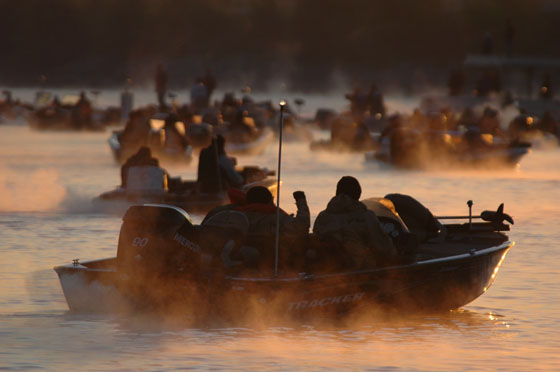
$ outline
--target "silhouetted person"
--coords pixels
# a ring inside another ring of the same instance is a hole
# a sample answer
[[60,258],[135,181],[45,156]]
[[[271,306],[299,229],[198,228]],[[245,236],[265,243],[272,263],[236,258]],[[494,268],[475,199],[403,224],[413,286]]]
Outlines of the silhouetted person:
[[472,108],[468,107],[466,107],[462,113],[458,121],[457,125],[459,126],[463,126],[465,129],[470,127],[476,125],[477,121],[477,119],[474,112],[473,112]]
[[119,142],[124,145],[128,145],[135,146],[147,143],[149,134],[151,129],[149,121],[140,110],[135,110],[130,113],[123,132],[119,136]]
[[213,137],[209,146],[201,150],[199,157],[197,182],[198,182],[200,191],[206,193],[217,193],[223,190],[225,184],[223,178],[224,176],[220,168],[217,138]]
[[121,94],[120,100],[121,106],[121,122],[126,121],[133,109],[134,103],[134,97],[132,92],[130,92],[130,87],[131,79],[127,78],[124,91]]
[[92,109],[90,101],[86,98],[85,92],[81,92],[80,97],[76,104],[72,110],[72,125],[76,128],[90,127],[92,123],[91,120],[92,113]]
[[498,112],[490,107],[485,107],[483,114],[479,121],[477,125],[480,131],[480,133],[485,134],[500,135],[501,133],[500,125],[498,117]]
[[361,186],[356,178],[349,176],[344,176],[337,182],[336,195],[329,202],[326,209],[318,214],[312,231],[322,240],[332,242],[338,246],[348,258],[353,267],[371,268],[392,260],[396,257],[396,250],[391,239],[383,230],[376,214],[359,201],[361,194]]
[[178,119],[175,114],[169,114],[165,120],[164,128],[165,134],[165,147],[170,148],[180,148],[181,150],[187,147],[189,143],[185,135],[179,132],[176,125]]
[[[272,194],[266,187],[260,186],[250,188],[246,195],[247,204],[237,205],[232,208],[245,214],[249,221],[248,239],[244,244],[257,248],[259,252],[261,267],[271,269],[275,254],[274,241],[276,231],[277,211]],[[296,261],[303,256],[303,253],[308,236],[310,224],[310,213],[304,191],[295,191],[293,195],[297,208],[297,214],[293,216],[280,209],[280,234],[281,254],[280,259],[285,263]]]
[[[425,117],[422,113],[418,108],[415,108],[409,120],[409,123],[410,127],[418,129],[423,129],[425,124]],[[389,123],[391,123],[391,116],[389,119]]]
[[462,138],[464,146],[464,150],[469,151],[474,151],[483,150],[487,148],[488,144],[485,140],[480,130],[477,126],[469,126],[463,135]]
[[246,119],[250,117],[249,116],[248,110],[242,106],[237,109],[233,122],[230,123],[232,129],[244,134],[251,135],[256,134],[254,133],[258,130]]
[[167,90],[168,78],[167,73],[164,68],[162,64],[158,64],[157,66],[155,78],[155,88],[157,95],[158,102],[160,111],[162,111],[166,108],[165,98]]
[[50,105],[56,110],[60,109],[62,106],[58,96],[56,95]]
[[350,109],[353,116],[355,120],[359,120],[364,114],[368,107],[368,98],[369,100],[368,94],[362,91],[360,87],[355,87],[352,93],[346,94],[344,97],[350,101]]
[[515,102],[514,98],[510,90],[507,90],[504,95],[502,105],[502,107],[505,107],[514,104]]
[[209,69],[208,69],[202,79],[203,83],[206,88],[207,92],[207,105],[211,103],[211,96],[217,85],[215,77],[214,77]]
[[390,200],[393,204],[399,215],[403,220],[411,233],[415,235],[418,242],[422,242],[438,236],[439,232],[442,227],[438,221],[433,215],[429,209],[424,206],[418,201],[409,195],[395,193],[386,195],[384,198]]
[[510,137],[515,140],[518,140],[526,134],[536,129],[534,125],[534,118],[526,113],[526,111],[523,111],[511,121],[508,128],[508,133]]
[[238,104],[236,99],[234,93],[230,92],[228,92],[224,94],[222,101],[222,110],[223,110],[229,107],[237,107]]
[[208,92],[206,87],[204,84],[203,79],[199,77],[195,79],[195,82],[190,91],[191,104],[191,108],[194,113],[200,113],[203,109],[207,107],[208,103],[207,101],[208,97]]
[[385,108],[383,94],[379,89],[376,84],[372,83],[372,84],[368,93],[368,98],[367,96],[368,101],[367,106],[371,115],[375,115],[380,114],[381,116],[385,116]]

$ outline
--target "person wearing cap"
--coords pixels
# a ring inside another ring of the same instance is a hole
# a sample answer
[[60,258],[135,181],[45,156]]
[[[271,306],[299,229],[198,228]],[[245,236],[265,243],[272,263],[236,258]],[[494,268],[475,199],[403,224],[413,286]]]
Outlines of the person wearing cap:
[[[249,220],[248,238],[245,244],[257,248],[260,253],[260,263],[266,265],[274,259],[274,240],[276,232],[276,207],[271,193],[266,187],[260,186],[250,188],[246,195],[246,203],[234,205],[231,209],[243,212]],[[280,209],[280,230],[281,262],[287,263],[302,256],[303,243],[308,236],[310,224],[310,213],[304,191],[295,191],[293,195],[297,208],[297,212],[295,216]]]
[[[246,204],[237,206],[234,210],[238,210],[243,212],[248,216],[251,226],[249,231],[258,234],[275,234],[276,218],[276,207],[274,203],[273,197],[269,189],[263,186],[254,186],[246,193]],[[309,232],[310,222],[310,214],[305,194],[303,191],[295,191],[293,195],[297,208],[296,216],[288,214],[281,209],[280,212],[280,230],[281,234],[300,234]]]
[[176,124],[178,122],[178,118],[174,113],[167,115],[163,128],[165,132],[165,148],[176,148],[185,149],[189,144],[187,137],[178,130]]
[[350,266],[357,268],[366,268],[379,266],[394,259],[398,255],[391,239],[383,230],[375,213],[367,208],[359,199],[361,195],[361,186],[356,178],[349,176],[343,176],[337,184],[336,194],[329,202],[326,209],[318,214],[314,224],[313,233],[322,241],[327,241],[343,249],[342,255],[346,257]]
[[237,188],[241,188],[245,182],[244,176],[236,170],[236,159],[227,155],[225,151],[225,139],[222,135],[218,135],[212,139],[210,146],[201,150],[199,157],[198,172],[198,180],[201,191],[210,193],[225,190],[230,187]]

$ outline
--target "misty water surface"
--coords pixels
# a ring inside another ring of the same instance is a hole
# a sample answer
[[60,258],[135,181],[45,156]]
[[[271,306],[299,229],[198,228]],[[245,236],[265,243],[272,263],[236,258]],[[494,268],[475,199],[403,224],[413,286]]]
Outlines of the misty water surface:
[[[110,133],[38,133],[25,126],[3,126],[0,131],[0,370],[108,370],[112,371],[197,369],[242,370],[478,370],[560,370],[560,319],[559,248],[560,228],[560,152],[558,148],[534,151],[523,160],[519,169],[496,171],[447,171],[433,172],[399,171],[377,164],[366,164],[362,154],[312,153],[306,143],[284,144],[282,207],[289,212],[296,211],[290,194],[299,189],[306,191],[313,220],[334,194],[336,181],[343,175],[353,175],[361,181],[364,197],[397,192],[411,194],[427,205],[437,215],[467,213],[466,200],[473,199],[475,214],[484,209],[494,209],[502,202],[516,221],[509,236],[517,243],[507,256],[494,285],[479,299],[457,311],[427,315],[411,314],[405,309],[398,313],[379,313],[374,310],[360,318],[334,324],[320,320],[307,324],[279,324],[273,319],[256,319],[252,324],[227,324],[217,320],[204,324],[193,324],[187,319],[168,319],[146,315],[126,316],[69,313],[53,267],[79,257],[82,261],[115,255],[121,216],[103,214],[92,206],[91,198],[119,184],[119,167],[113,161],[106,141]],[[275,169],[277,148],[273,145],[263,156],[237,158],[240,164],[256,164]],[[191,178],[195,176],[195,162],[187,166],[165,166],[171,174]]]

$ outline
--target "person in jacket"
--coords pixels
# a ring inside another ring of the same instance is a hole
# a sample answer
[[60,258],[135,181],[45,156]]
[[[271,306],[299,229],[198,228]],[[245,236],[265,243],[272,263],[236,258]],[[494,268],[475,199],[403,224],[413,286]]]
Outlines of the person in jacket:
[[170,114],[166,117],[164,126],[165,136],[165,147],[171,149],[178,149],[185,150],[189,144],[187,137],[177,129],[176,123],[179,121],[177,116],[174,114]]
[[208,193],[218,192],[226,189],[230,187],[238,188],[242,187],[245,182],[243,175],[235,169],[236,163],[236,159],[227,155],[225,151],[225,138],[218,134],[211,142],[209,146],[201,150],[199,158],[198,173],[198,181],[200,185],[201,191]]
[[[266,187],[260,186],[250,188],[246,195],[246,204],[239,204],[232,207],[233,210],[240,211],[246,215],[249,221],[248,237],[245,245],[259,249],[260,264],[271,268],[275,253],[274,247],[276,230],[276,209],[271,192]],[[280,260],[283,265],[291,265],[296,261],[304,256],[305,240],[308,236],[310,224],[310,214],[305,195],[303,191],[295,191],[293,195],[297,208],[297,214],[293,216],[280,209]]]
[[341,256],[346,258],[347,264],[355,268],[367,268],[380,266],[395,259],[398,255],[391,239],[383,230],[375,213],[367,208],[359,199],[361,195],[361,186],[356,178],[349,176],[343,176],[337,184],[336,195],[329,202],[326,209],[319,214],[314,224],[313,232],[320,240],[336,245],[337,249],[342,249]]
[[[263,186],[254,186],[246,193],[246,204],[239,205],[233,208],[245,213],[248,217],[250,222],[250,233],[274,235],[276,227],[276,207],[274,203],[273,197],[269,189]],[[293,195],[297,208],[296,216],[290,215],[281,209],[280,212],[280,230],[281,234],[296,235],[307,234],[310,226],[310,214],[305,194],[303,191],[295,191]]]
[[160,111],[164,111],[166,107],[165,96],[167,91],[168,79],[167,73],[162,64],[160,62],[157,66],[155,77],[155,90],[157,94],[157,98]]

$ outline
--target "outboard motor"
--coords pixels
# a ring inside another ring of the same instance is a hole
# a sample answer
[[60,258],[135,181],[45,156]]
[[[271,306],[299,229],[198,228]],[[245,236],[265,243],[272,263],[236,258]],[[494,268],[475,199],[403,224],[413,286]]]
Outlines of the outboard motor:
[[195,274],[199,270],[202,250],[198,242],[198,232],[189,215],[181,209],[173,206],[152,204],[130,206],[124,216],[119,238],[117,254],[117,261],[120,269],[127,272],[154,273],[161,275],[173,275],[179,272],[185,272]]

